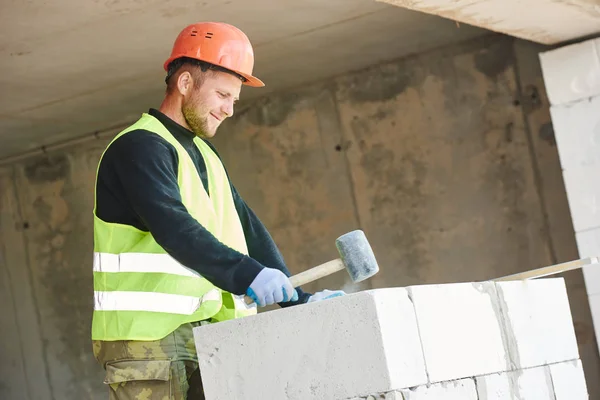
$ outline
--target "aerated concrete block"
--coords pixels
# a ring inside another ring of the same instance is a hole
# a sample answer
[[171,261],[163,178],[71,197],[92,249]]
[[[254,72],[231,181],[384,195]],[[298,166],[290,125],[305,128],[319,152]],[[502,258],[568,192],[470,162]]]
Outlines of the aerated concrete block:
[[597,38],[551,50],[540,54],[540,60],[543,72],[544,81],[549,99],[552,105],[568,103],[595,96],[600,95],[600,38]]
[[479,400],[506,400],[510,399],[521,400],[555,400],[550,373],[548,367],[543,366],[535,368],[476,377],[477,391],[479,396]]
[[408,288],[415,307],[427,369],[430,382],[439,382],[505,371],[511,367],[503,340],[502,329],[498,318],[500,314],[495,286],[490,282],[485,283],[466,283],[413,286]]
[[533,367],[580,358],[565,284],[563,278],[544,278],[529,281],[509,281],[496,283],[499,298],[505,327],[505,340],[512,364],[512,369],[520,369]]
[[583,368],[580,360],[573,361],[556,364],[549,366],[555,393],[555,400],[588,400],[588,393]]
[[550,109],[554,131],[561,163],[563,170],[570,170],[576,168],[596,165],[600,164],[600,94],[597,97],[586,99],[573,104],[560,106],[555,106]]
[[597,177],[600,176],[600,165],[594,163],[594,165],[564,170],[563,175],[573,225],[575,232],[579,232],[600,227],[600,185],[597,184]]
[[204,388],[207,400],[262,399],[308,400],[313,399],[344,399],[424,384],[427,380],[414,309],[405,288],[391,288],[367,291],[314,303],[262,313],[250,317],[194,328],[194,334]]
[[[576,239],[580,258],[593,257],[600,257],[600,227],[585,231],[576,233]],[[600,265],[594,265],[596,264],[582,268],[583,272],[587,294],[589,295],[600,294]]]
[[588,299],[592,316],[592,319],[595,331],[597,337],[600,337],[600,293],[596,294],[588,295]]
[[478,396],[473,378],[453,381],[442,382],[427,386],[422,386],[412,389],[407,389],[401,390],[405,400],[478,400]]

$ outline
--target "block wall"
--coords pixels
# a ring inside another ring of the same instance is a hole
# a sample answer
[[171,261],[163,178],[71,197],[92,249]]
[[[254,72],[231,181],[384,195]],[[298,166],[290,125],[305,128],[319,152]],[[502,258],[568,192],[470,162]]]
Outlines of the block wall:
[[[540,57],[544,80],[551,105],[550,110],[574,229],[580,257],[600,257],[600,70],[600,37],[542,53]],[[596,332],[596,337],[600,337],[600,267],[592,266],[583,269],[587,292]]]
[[529,281],[457,283],[368,290],[343,297],[281,310],[273,311],[246,318],[196,328],[194,333],[207,400],[259,398],[299,400],[319,399],[344,400],[348,399],[459,400],[581,400],[589,398],[578,350],[565,283],[561,277]]

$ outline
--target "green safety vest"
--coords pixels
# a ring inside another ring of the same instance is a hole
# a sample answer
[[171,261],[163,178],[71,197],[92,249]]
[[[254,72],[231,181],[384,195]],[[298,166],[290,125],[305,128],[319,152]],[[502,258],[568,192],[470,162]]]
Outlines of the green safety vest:
[[[168,254],[155,240],[150,232],[144,232],[132,226],[102,221],[96,216],[96,203],[94,209],[94,257],[93,270],[94,292],[94,308],[92,322],[92,339],[109,341],[120,340],[159,340],[184,323],[207,320],[215,322],[256,314],[256,308],[247,306],[243,300],[243,296],[237,296],[219,289],[199,274],[181,264]],[[191,215],[220,241],[241,253],[248,254],[247,247],[242,226],[234,204],[229,181],[220,159],[204,141],[195,136],[194,142],[204,158],[208,174],[209,196],[188,153],[166,128],[154,116],[144,113],[138,121],[118,134],[111,142],[133,130],[142,129],[158,135],[174,146],[178,155],[178,183],[183,203]]]

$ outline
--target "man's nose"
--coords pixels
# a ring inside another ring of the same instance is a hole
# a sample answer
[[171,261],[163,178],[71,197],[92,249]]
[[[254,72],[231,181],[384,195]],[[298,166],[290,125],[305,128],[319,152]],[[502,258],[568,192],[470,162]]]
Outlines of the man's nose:
[[227,100],[222,106],[222,112],[228,116],[229,117],[233,116],[234,112],[234,104],[233,100]]

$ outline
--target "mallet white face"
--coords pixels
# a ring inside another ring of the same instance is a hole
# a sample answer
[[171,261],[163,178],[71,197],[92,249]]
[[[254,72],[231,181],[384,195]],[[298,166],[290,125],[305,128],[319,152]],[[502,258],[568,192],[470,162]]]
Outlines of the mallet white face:
[[346,268],[353,282],[360,282],[373,276],[380,270],[371,247],[363,231],[361,230],[356,230],[340,236],[336,241],[336,244],[340,257]]

